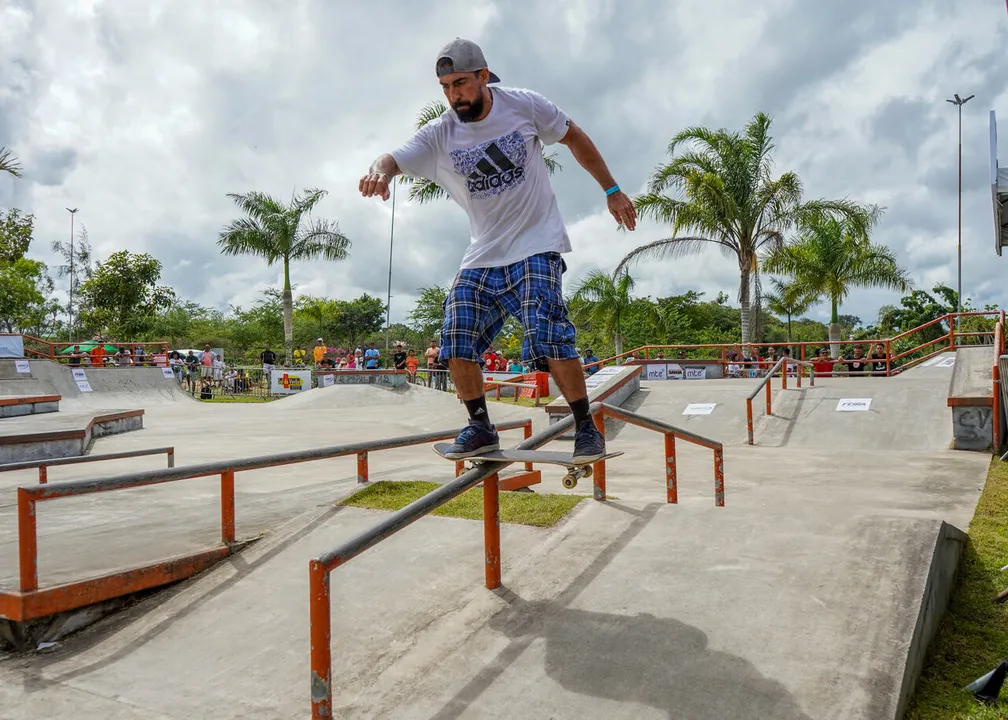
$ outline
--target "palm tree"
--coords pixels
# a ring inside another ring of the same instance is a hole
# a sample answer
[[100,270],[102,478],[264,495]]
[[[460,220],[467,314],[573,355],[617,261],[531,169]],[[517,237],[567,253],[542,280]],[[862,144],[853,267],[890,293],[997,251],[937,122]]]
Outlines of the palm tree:
[[[854,287],[869,288],[876,287],[904,292],[913,285],[908,272],[900,267],[892,250],[886,246],[871,243],[863,234],[864,226],[831,217],[819,217],[803,223],[797,242],[777,249],[767,257],[764,266],[768,272],[790,275],[795,293],[810,297],[814,302],[825,296],[831,302],[831,318],[829,330],[832,357],[837,357],[840,342],[839,308]],[[880,215],[876,209],[869,216],[868,227],[873,226]]]
[[792,283],[787,283],[777,278],[771,278],[773,290],[764,296],[768,308],[773,314],[786,316],[787,326],[787,341],[790,346],[792,342],[792,318],[805,312],[812,305],[813,297],[801,294],[801,290]]
[[[438,185],[424,178],[411,178],[403,175],[398,182],[410,184],[409,199],[421,203],[425,203],[448,198],[448,194]],[[416,126],[418,130],[443,115],[449,108],[441,101],[434,101],[423,108],[417,117]],[[555,153],[544,154],[543,158],[548,171],[552,175],[562,167]]]
[[309,222],[306,217],[327,192],[320,189],[308,189],[299,197],[293,195],[289,204],[285,204],[269,195],[255,191],[244,194],[227,194],[247,216],[232,221],[219,233],[218,244],[226,255],[258,255],[265,259],[268,266],[282,260],[284,269],[283,308],[284,335],[287,365],[291,363],[293,306],[290,276],[290,262],[320,258],[331,261],[345,260],[348,256],[351,243],[348,237],[339,231],[337,223],[328,220],[316,219]]
[[625,270],[612,275],[597,269],[590,272],[576,284],[568,302],[573,320],[579,323],[587,322],[613,337],[617,356],[622,354],[623,350],[622,324],[630,313],[636,311],[643,311],[645,317],[661,329],[662,320],[656,305],[645,298],[635,298],[631,295],[636,283]]
[[16,158],[10,150],[4,147],[0,146],[0,172],[5,172],[10,174],[15,177],[20,177],[21,167]]
[[[771,152],[774,147],[769,131],[772,119],[759,112],[746,127],[744,133],[695,127],[685,129],[673,137],[668,147],[672,160],[657,167],[649,182],[648,191],[634,199],[638,214],[671,225],[673,236],[640,246],[626,255],[617,268],[617,272],[633,261],[647,258],[654,259],[693,254],[712,244],[737,260],[740,274],[738,298],[741,306],[741,332],[743,345],[750,341],[750,315],[754,285],[758,289],[761,253],[783,245],[785,231],[809,218],[826,215],[848,218],[854,227],[862,227],[866,221],[866,211],[857,204],[844,200],[823,200],[803,201],[801,181],[795,173],[787,172],[774,179],[771,174]],[[675,149],[687,141],[695,147],[675,158]],[[671,197],[664,194],[670,188],[681,192],[681,198]]]

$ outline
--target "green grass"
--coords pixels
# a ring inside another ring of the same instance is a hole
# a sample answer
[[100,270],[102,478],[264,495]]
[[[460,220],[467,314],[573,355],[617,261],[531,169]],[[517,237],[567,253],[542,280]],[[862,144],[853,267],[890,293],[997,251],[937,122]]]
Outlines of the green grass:
[[1008,563],[1008,464],[994,458],[989,471],[988,478],[971,523],[958,578],[949,607],[931,647],[915,694],[905,717],[909,720],[989,720],[1008,717],[1008,687],[1003,688],[1000,703],[992,706],[983,705],[961,688],[993,669],[1008,656],[1008,603],[998,604],[991,599],[1008,586],[1008,572],[999,569]]
[[[589,497],[584,495],[550,494],[506,491],[500,493],[500,522],[527,525],[538,527],[551,527],[561,520],[579,503]],[[390,482],[380,481],[369,486],[340,501],[339,505],[391,511],[399,509],[440,487],[438,483],[416,481],[406,482]],[[433,511],[432,515],[478,520],[483,519],[482,488],[472,488]]]
[[[499,402],[503,404],[515,405],[525,407],[535,407],[535,399],[519,397],[517,403],[515,402],[514,398],[509,398],[502,397]],[[545,406],[554,399],[554,396],[547,396],[539,399],[540,406]],[[488,393],[486,398],[495,402],[498,402],[495,397]]]

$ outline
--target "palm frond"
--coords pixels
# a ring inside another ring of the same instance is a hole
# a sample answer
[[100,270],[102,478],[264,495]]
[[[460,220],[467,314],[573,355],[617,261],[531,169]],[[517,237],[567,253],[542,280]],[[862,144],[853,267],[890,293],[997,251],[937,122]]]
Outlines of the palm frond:
[[337,222],[319,219],[314,219],[308,229],[301,234],[291,250],[290,260],[307,260],[319,258],[329,261],[341,261],[349,257],[350,239],[340,231]]
[[15,177],[21,177],[21,166],[11,150],[5,147],[0,146],[0,172],[5,172]]
[[702,237],[687,236],[661,239],[638,247],[625,255],[614,271],[614,275],[625,273],[629,265],[642,260],[659,260],[671,257],[680,257],[695,254],[712,244],[723,245],[720,241]]
[[298,217],[311,212],[321,199],[328,194],[324,189],[310,188],[304,191],[300,197],[293,196],[288,213]]
[[448,111],[448,107],[441,100],[436,100],[423,107],[416,119],[416,129],[419,129],[432,122]]
[[272,224],[284,215],[286,209],[280,201],[265,193],[257,191],[252,191],[244,194],[228,193],[227,197],[233,200],[241,211],[261,222]]
[[557,152],[546,154],[544,152],[543,159],[544,163],[548,172],[551,176],[562,169],[563,167],[558,158]]
[[410,179],[409,200],[421,203],[426,203],[451,198],[445,190],[435,183],[425,178]]
[[264,258],[269,266],[283,257],[277,251],[277,246],[273,239],[272,231],[258,220],[252,217],[246,217],[231,221],[219,234],[217,243],[221,248],[222,253],[228,255],[256,255]]

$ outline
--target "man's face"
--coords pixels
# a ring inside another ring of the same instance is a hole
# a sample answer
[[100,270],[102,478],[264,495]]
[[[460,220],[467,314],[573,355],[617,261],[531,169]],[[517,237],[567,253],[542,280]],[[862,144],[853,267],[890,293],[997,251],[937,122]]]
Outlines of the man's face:
[[488,74],[486,70],[482,70],[477,73],[470,72],[452,73],[440,77],[439,79],[448,104],[456,113],[461,122],[471,122],[481,117],[484,111],[485,103],[484,95]]

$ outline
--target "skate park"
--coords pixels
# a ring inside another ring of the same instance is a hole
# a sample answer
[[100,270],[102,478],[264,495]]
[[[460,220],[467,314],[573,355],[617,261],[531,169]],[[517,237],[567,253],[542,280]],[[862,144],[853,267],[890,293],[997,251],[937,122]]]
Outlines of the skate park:
[[[114,455],[172,448],[166,453],[48,466],[43,486],[37,466],[0,473],[0,602],[6,618],[20,613],[32,621],[5,623],[6,638],[32,644],[0,662],[0,717],[26,718],[57,714],[117,718],[321,717],[876,718],[901,716],[949,594],[964,538],[985,480],[991,441],[980,451],[953,448],[976,440],[962,408],[983,408],[989,433],[1004,405],[994,394],[995,362],[1003,347],[1003,318],[991,346],[932,348],[928,357],[884,377],[787,377],[648,381],[646,367],[622,366],[636,382],[592,401],[604,413],[608,447],[626,453],[569,491],[559,483],[564,470],[543,464],[531,492],[587,495],[556,527],[542,528],[485,522],[343,506],[337,503],[367,484],[415,479],[440,482],[442,494],[469,485],[503,485],[520,467],[461,471],[431,452],[432,436],[454,434],[465,415],[455,395],[418,385],[335,384],[259,405],[199,404],[156,368],[87,370],[90,391],[82,392],[67,367],[33,357],[27,373],[0,359],[0,395],[38,408],[1,419],[5,447],[19,434],[43,445],[93,424],[85,456]],[[503,402],[490,405],[505,447],[544,442],[543,449],[564,449],[564,425],[545,410]],[[25,561],[27,536],[18,508],[31,492],[35,561]],[[143,425],[128,425],[99,419],[129,413]],[[839,411],[841,403],[868,399],[863,411]],[[420,427],[429,439],[404,444]]]

